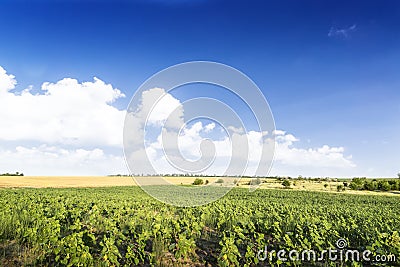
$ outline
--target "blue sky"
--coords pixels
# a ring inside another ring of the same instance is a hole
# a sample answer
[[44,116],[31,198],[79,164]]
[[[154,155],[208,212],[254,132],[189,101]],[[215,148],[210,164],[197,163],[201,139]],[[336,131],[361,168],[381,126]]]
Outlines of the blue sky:
[[[282,129],[299,139],[295,145],[300,149],[317,148],[326,145],[333,147],[343,147],[356,167],[343,172],[344,175],[395,176],[400,169],[400,122],[400,60],[400,3],[396,1],[212,1],[203,0],[104,1],[2,1],[0,12],[0,64],[9,74],[13,74],[18,82],[13,92],[18,92],[33,84],[33,93],[39,92],[43,82],[56,82],[67,77],[76,79],[80,82],[93,80],[94,76],[120,90],[127,97],[116,99],[112,106],[124,110],[136,89],[151,75],[171,65],[194,60],[206,60],[219,62],[230,65],[244,72],[257,83],[271,106],[275,119],[277,129]],[[0,146],[9,148],[11,140],[0,140]],[[14,140],[13,144],[26,143],[21,140]]]

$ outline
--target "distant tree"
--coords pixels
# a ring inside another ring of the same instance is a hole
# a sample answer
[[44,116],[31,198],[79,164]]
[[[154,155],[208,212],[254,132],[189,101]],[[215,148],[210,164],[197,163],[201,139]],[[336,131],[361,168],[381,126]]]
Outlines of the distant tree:
[[342,185],[337,185],[337,191],[340,192],[345,190],[345,187]]
[[209,184],[209,180],[206,180],[205,183],[205,185]]
[[324,184],[324,187],[327,188],[328,186],[328,184]]
[[378,185],[376,181],[367,181],[364,183],[364,187],[363,189],[371,191],[377,190],[378,189]]
[[397,180],[392,181],[394,182],[391,186],[392,188],[390,189],[395,190],[400,190],[400,181],[399,180],[395,181]]
[[397,190],[395,191],[399,190],[400,181],[398,180],[394,180],[394,179],[392,180],[388,180],[388,182],[391,188],[391,190]]
[[348,182],[343,182],[344,187],[348,187]]
[[5,172],[7,173],[0,174],[0,176],[24,176],[24,174],[22,173],[17,172],[15,173],[11,173]]
[[390,191],[391,189],[391,187],[389,183],[387,182],[389,181],[380,180],[378,183],[378,189],[384,191]]
[[193,183],[193,185],[202,185],[204,182],[202,179],[198,178],[196,178]]
[[366,188],[364,188],[366,181],[366,179],[364,178],[353,178],[349,186],[352,190],[361,190]]
[[400,171],[397,175],[400,180]]
[[222,178],[218,178],[220,179],[217,179],[215,183],[219,183],[220,184],[224,183],[224,180]]
[[285,188],[289,188],[290,186],[290,181],[288,180],[284,180],[282,183],[282,184]]

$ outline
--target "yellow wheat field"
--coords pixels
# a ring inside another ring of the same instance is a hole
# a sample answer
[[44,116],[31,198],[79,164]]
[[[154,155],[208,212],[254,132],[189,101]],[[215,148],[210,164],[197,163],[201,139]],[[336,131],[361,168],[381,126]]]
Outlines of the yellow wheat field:
[[95,176],[29,176],[0,176],[0,187],[22,187],[43,188],[48,187],[57,188],[80,187],[96,187],[119,186],[131,186],[135,185],[134,180],[130,177],[117,177]]
[[[121,186],[133,186],[137,185],[133,177],[101,176],[0,176],[0,187],[7,188],[23,187],[40,188],[62,188],[85,187],[98,187]],[[163,177],[172,184],[180,184],[187,185],[193,183],[195,177]],[[203,178],[204,181],[208,179],[210,183],[214,182],[217,178],[211,177],[213,178]],[[150,179],[153,177],[147,177]]]

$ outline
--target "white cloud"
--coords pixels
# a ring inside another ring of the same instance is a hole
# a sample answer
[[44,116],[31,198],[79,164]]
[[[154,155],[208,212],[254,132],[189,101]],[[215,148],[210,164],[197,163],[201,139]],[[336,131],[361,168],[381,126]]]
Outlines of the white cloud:
[[[121,148],[122,142],[122,131],[125,112],[117,109],[111,104],[116,100],[124,96],[121,92],[97,78],[90,82],[79,83],[76,79],[65,78],[55,83],[44,82],[41,88],[42,92],[38,94],[31,93],[31,86],[20,92],[13,92],[17,83],[15,77],[0,67],[0,152],[1,172],[19,171],[31,175],[103,175],[118,172],[127,172],[123,157],[104,153],[103,147]],[[8,149],[3,148],[22,143],[26,145]]]
[[237,128],[233,126],[228,126],[227,129],[228,130],[234,133],[240,133],[240,134],[244,133],[244,129],[242,127],[238,128]]
[[17,82],[16,81],[14,76],[9,74],[7,74],[6,70],[0,66],[0,95],[6,93],[10,90],[14,89]]
[[329,33],[328,31],[328,36],[331,37],[340,37],[345,38],[349,37],[350,33],[355,32],[357,29],[357,25],[355,24],[352,25],[346,28],[341,28],[331,27]]
[[96,148],[91,150],[79,149],[66,149],[58,147],[45,145],[41,145],[37,147],[32,147],[18,146],[14,149],[8,150],[0,150],[0,162],[2,163],[1,172],[22,172],[28,175],[58,175],[62,176],[69,175],[74,175],[78,176],[85,175],[104,175],[121,173],[123,174],[128,173],[123,157],[107,154],[101,149]]
[[351,160],[351,156],[344,156],[344,147],[331,147],[325,144],[321,147],[304,149],[304,148],[295,148],[295,142],[299,141],[297,138],[290,134],[282,134],[277,136],[276,140],[277,148],[276,146],[275,160],[279,163],[290,166],[328,168],[351,168],[356,166]]
[[211,124],[207,124],[205,128],[205,132],[211,132],[215,127],[215,123],[209,123]]
[[94,146],[120,146],[122,142],[122,131],[125,112],[119,110],[111,105],[115,100],[124,96],[121,92],[97,78],[92,82],[86,82],[80,83],[74,79],[66,78],[55,83],[44,82],[41,88],[43,94],[31,94],[29,88],[18,94],[9,91],[15,88],[16,82],[13,75],[7,75],[3,68],[0,68],[0,123],[1,127],[0,136],[0,141],[35,141],[50,144],[57,144],[83,146],[87,145]]
[[[32,94],[29,87],[18,94],[10,91],[15,88],[16,82],[15,78],[0,67],[0,161],[2,165],[0,172],[20,171],[30,175],[101,175],[127,172],[123,156],[116,156],[105,152],[107,147],[122,148],[122,133],[125,111],[119,110],[112,105],[114,101],[124,96],[120,91],[96,78],[91,82],[80,83],[74,79],[66,78],[54,83],[43,82],[41,94]],[[266,133],[253,131],[247,132],[229,125],[225,125],[232,137],[221,137],[222,129],[214,123],[203,124],[199,121],[183,128],[178,137],[176,133],[184,124],[184,111],[181,102],[160,88],[155,88],[144,92],[138,110],[130,115],[136,117],[129,126],[132,134],[128,136],[129,141],[137,145],[144,142],[143,130],[146,120],[150,127],[158,127],[166,123],[168,127],[156,134],[153,140],[148,140],[146,151],[134,150],[128,157],[145,172],[150,168],[142,158],[146,152],[159,173],[177,172],[166,159],[162,149],[172,149],[171,157],[179,161],[186,159],[193,161],[203,157],[206,162],[216,155],[212,167],[207,170],[207,174],[224,173],[232,159],[233,165],[230,173],[241,170],[243,160],[249,159],[246,174],[253,174],[257,168],[262,148],[271,149],[271,140],[266,138]],[[299,140],[294,135],[277,129],[274,133],[276,140],[276,160],[273,172],[279,175],[310,175],[319,171],[334,173],[338,170],[347,170],[355,167],[350,156],[345,156],[345,148],[328,146],[305,148],[295,147]],[[204,138],[212,139],[215,150],[202,147]],[[4,149],[4,143],[9,147],[12,143],[23,144],[11,149]],[[162,143],[162,135],[171,137],[163,138],[168,142]],[[247,155],[247,146],[250,151]],[[183,159],[179,157],[182,153]]]
[[342,177],[352,175],[356,166],[352,159],[351,155],[345,155],[345,149],[342,147],[333,147],[326,145],[319,147],[300,148],[296,147],[296,142],[301,141],[294,136],[283,131],[276,131],[276,146],[275,159],[271,174],[274,175],[285,175],[294,177],[298,175],[309,176],[329,176]]
[[[135,113],[135,116],[140,117],[143,123],[148,123],[149,125],[160,126],[164,124],[168,118],[169,127],[179,128],[183,123],[183,111],[182,106],[179,100],[175,98],[171,95],[165,92],[165,90],[160,88],[154,88],[147,91],[144,91],[142,95],[142,102],[140,108],[140,112]],[[147,114],[149,114],[148,118],[143,117]],[[172,117],[171,115],[177,115]]]
[[[160,127],[158,131],[154,131],[157,137],[152,139],[146,139],[146,149],[133,150],[130,156],[133,163],[133,173],[152,173],[152,167],[144,162],[143,157],[147,155],[157,173],[177,173],[181,171],[171,166],[171,162],[177,166],[189,166],[191,162],[198,161],[198,166],[204,166],[215,156],[214,161],[209,169],[201,173],[210,174],[223,174],[227,171],[231,174],[241,174],[248,159],[247,167],[244,173],[248,175],[254,175],[259,164],[268,164],[260,161],[262,149],[271,149],[273,143],[271,139],[267,138],[267,134],[255,131],[246,132],[242,129],[237,129],[229,125],[224,126],[230,130],[231,136],[220,137],[217,133],[225,132],[213,123],[204,124],[200,121],[184,126],[184,112],[181,102],[161,89],[156,88],[143,92],[140,108],[133,114],[138,122],[134,124],[137,129],[130,128],[133,133],[143,132],[145,119],[143,114],[148,113],[153,104],[161,97],[160,106],[154,107],[155,114],[150,115],[148,123]],[[317,169],[333,173],[339,170],[348,170],[356,167],[349,156],[345,156],[343,147],[331,147],[327,145],[311,148],[299,148],[295,145],[300,140],[293,135],[281,130],[275,130],[275,163],[273,172],[277,173],[291,174],[300,172],[305,176]],[[213,149],[200,149],[205,139],[212,139]],[[172,120],[175,127],[161,129],[161,126],[168,120]],[[182,127],[181,131],[178,136],[178,130]],[[136,141],[144,142],[140,138]],[[172,119],[168,118],[172,114]],[[229,165],[232,160],[233,164]]]
[[[143,145],[145,138],[144,132],[150,127],[159,127],[165,124],[174,129],[179,129],[183,123],[183,109],[180,101],[175,98],[171,95],[165,92],[165,90],[160,88],[153,88],[142,93],[137,109],[131,112],[129,112],[125,120],[125,126],[124,143],[129,145],[130,150],[136,150],[137,159],[134,161],[141,161],[140,153],[137,153]],[[130,153],[134,153],[134,151],[130,151]]]
[[[345,149],[342,147],[331,147],[327,145],[311,148],[299,148],[294,144],[300,140],[293,135],[285,132],[278,129],[275,133],[276,137],[275,156],[275,164],[272,172],[277,175],[314,175],[318,176],[336,173],[343,173],[356,167],[352,160],[352,156],[345,156]],[[234,133],[231,137],[236,144],[235,151],[240,151],[241,153],[232,153],[233,150],[231,141],[227,137],[220,140],[213,140],[216,150],[216,158],[213,167],[203,173],[210,174],[219,173],[221,174],[225,172],[229,164],[229,160],[233,156],[232,160],[237,162],[248,159],[248,166],[244,174],[253,175],[257,168],[262,151],[263,143],[265,147],[270,148],[270,139],[264,139],[262,133],[254,131],[242,134],[238,133]],[[210,124],[203,126],[201,122],[197,122],[190,127],[184,129],[178,139],[179,147],[180,151],[185,158],[191,160],[198,160],[201,156],[199,147],[203,138],[202,133],[206,132]],[[157,171],[162,172],[164,168],[169,173],[173,172],[166,159],[162,149],[164,147],[169,151],[169,143],[162,144],[161,134],[157,140],[149,145],[152,160]],[[169,142],[174,142],[175,136],[168,131],[164,131],[163,135],[172,135],[163,139]],[[247,144],[249,148],[249,154],[245,153]]]

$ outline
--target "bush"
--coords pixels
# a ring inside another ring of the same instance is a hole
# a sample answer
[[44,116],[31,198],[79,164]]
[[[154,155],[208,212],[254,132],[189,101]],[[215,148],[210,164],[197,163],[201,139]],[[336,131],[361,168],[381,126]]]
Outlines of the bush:
[[284,180],[282,183],[282,185],[286,188],[290,187],[290,182],[288,180]]
[[391,180],[390,182],[389,180],[390,187],[391,185],[391,190],[399,190],[400,186],[400,181],[396,180]]
[[354,178],[349,185],[350,188],[354,190],[367,190],[372,191],[379,190],[383,191],[398,190],[400,189],[400,180],[394,179],[389,180],[381,179],[374,179],[358,178]]
[[389,181],[385,181],[381,180],[378,183],[378,189],[384,191],[390,191],[391,189],[391,187],[389,183],[387,182]]
[[337,185],[337,191],[340,192],[345,190],[345,189],[344,185]]
[[224,180],[220,178],[214,183],[219,183],[220,184],[224,183]]
[[353,178],[349,186],[351,189],[356,190],[361,190],[365,189],[364,187],[366,180],[366,178]]
[[371,191],[373,191],[378,189],[378,185],[376,181],[366,181],[364,185],[364,188],[363,189]]
[[202,179],[198,178],[196,178],[193,183],[193,185],[202,185],[204,183]]

